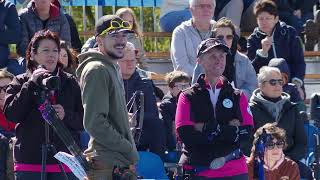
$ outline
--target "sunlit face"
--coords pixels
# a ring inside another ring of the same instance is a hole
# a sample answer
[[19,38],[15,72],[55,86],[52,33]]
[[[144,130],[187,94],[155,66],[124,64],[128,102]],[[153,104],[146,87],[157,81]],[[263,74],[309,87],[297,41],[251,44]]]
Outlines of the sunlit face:
[[[274,138],[272,141],[273,147],[272,149],[267,147],[266,146],[265,153],[265,162],[268,163],[268,161],[272,161],[274,162],[279,161],[283,154],[284,142],[282,141],[278,141],[278,140]],[[280,145],[281,144],[283,145]]]
[[121,73],[124,79],[125,77],[130,78],[135,71],[136,67],[136,63],[137,63],[135,52],[132,50],[126,50],[125,53],[124,57],[118,61],[118,63],[120,67]]
[[190,87],[190,83],[186,81],[182,81],[180,82],[176,82],[173,87],[172,89],[170,86],[170,91],[173,96],[176,97],[181,91],[186,89]]
[[67,51],[63,48],[61,48],[60,55],[60,61],[63,65],[63,66],[65,69],[68,65],[68,56]]
[[279,17],[277,16],[275,16],[267,12],[262,12],[258,14],[257,19],[257,23],[260,30],[266,33],[270,34],[273,30],[274,27],[277,23],[279,19]]
[[36,9],[42,10],[46,9],[50,9],[50,3],[53,1],[51,0],[34,0],[35,5]]
[[[282,85],[284,85],[280,83],[280,79],[283,83],[281,74],[275,71],[271,71],[262,84],[259,84],[259,87],[263,95],[264,95],[271,98],[276,98],[280,97],[282,92],[283,92]],[[277,82],[275,84],[271,83],[269,83],[273,81]]]
[[6,89],[9,84],[11,81],[11,79],[7,78],[0,78],[0,108],[3,109],[4,105],[5,95]]
[[32,53],[33,60],[37,62],[39,65],[43,65],[48,71],[53,72],[55,69],[60,56],[59,55],[59,50],[57,45],[56,42],[50,39],[45,39],[40,41],[38,49],[37,48],[36,53]]
[[214,15],[214,11],[215,7],[213,1],[211,0],[199,0],[195,1],[195,4],[190,6],[190,10],[193,18],[195,21],[203,21],[210,22]]
[[123,20],[129,22],[132,28],[134,20],[132,15],[129,13],[124,13],[121,17]]
[[[127,33],[125,32],[117,32],[119,33],[108,34],[101,36],[99,36],[98,41],[99,46],[100,50],[103,51],[101,52],[108,55],[116,60],[123,58],[124,56],[125,47],[127,43]],[[101,46],[103,47],[100,48],[100,45]]]
[[222,49],[220,48],[213,48],[207,52],[199,57],[198,63],[203,67],[207,76],[217,77],[221,76],[224,71],[226,63],[226,57],[227,53]]
[[233,39],[234,36],[231,28],[227,27],[218,27],[220,28],[216,28],[216,33],[215,37],[223,39],[228,47],[229,48],[231,48]]

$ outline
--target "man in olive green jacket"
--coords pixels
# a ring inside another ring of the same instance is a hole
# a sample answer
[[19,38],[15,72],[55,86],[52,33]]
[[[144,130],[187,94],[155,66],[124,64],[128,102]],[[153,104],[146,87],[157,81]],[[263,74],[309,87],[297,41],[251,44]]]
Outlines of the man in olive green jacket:
[[80,64],[76,72],[80,80],[84,110],[84,126],[90,137],[88,148],[85,152],[87,156],[92,158],[93,170],[87,171],[89,180],[111,180],[114,167],[124,167],[133,168],[138,159],[138,154],[129,127],[128,114],[125,101],[125,94],[122,80],[117,63],[118,60],[124,56],[124,51],[127,41],[126,35],[129,30],[129,25],[116,15],[106,15],[99,19],[95,30],[95,34],[98,45],[98,49],[93,49],[85,53],[79,55]]

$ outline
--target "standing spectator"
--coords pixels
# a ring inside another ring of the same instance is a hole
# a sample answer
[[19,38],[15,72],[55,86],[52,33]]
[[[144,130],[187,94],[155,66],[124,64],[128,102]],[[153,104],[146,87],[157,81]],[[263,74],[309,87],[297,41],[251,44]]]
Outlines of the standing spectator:
[[276,4],[271,0],[262,0],[256,2],[254,9],[254,13],[257,20],[258,26],[250,36],[248,39],[248,56],[252,63],[257,73],[262,66],[267,66],[271,58],[284,58],[287,62],[290,72],[290,77],[289,82],[295,83],[299,87],[303,86],[304,77],[306,68],[303,51],[300,41],[295,29],[290,26],[287,26],[284,22],[279,21],[279,17]]
[[[159,119],[159,115],[153,88],[151,80],[143,77],[139,73],[136,67],[137,60],[135,54],[135,48],[132,43],[128,42],[126,45],[124,53],[124,57],[119,60],[118,62],[124,85],[126,102],[128,103],[128,110],[132,110],[131,106],[134,101],[131,99],[136,91],[142,91],[144,95],[144,114],[142,132],[140,140],[137,144],[137,149],[140,151],[144,151],[149,150],[154,153],[158,155],[162,158],[164,157],[165,147],[165,137],[164,133],[165,131],[163,122]],[[128,113],[137,114],[131,111]],[[138,103],[138,107],[143,105]],[[136,118],[139,119],[139,117]]]
[[[243,180],[248,180],[246,160],[242,154],[240,148],[240,143],[248,141],[251,134],[253,123],[246,96],[241,91],[234,89],[226,79],[221,76],[224,70],[226,61],[226,55],[229,49],[222,39],[215,38],[211,38],[204,41],[199,45],[198,52],[198,61],[203,67],[205,71],[198,79],[197,84],[183,92],[179,96],[175,122],[177,135],[184,145],[183,154],[180,159],[179,163],[183,164],[192,175],[195,179],[226,180],[232,179]],[[231,157],[230,159],[216,167],[215,166],[217,158]]]
[[173,71],[166,75],[165,79],[169,89],[168,93],[164,96],[159,107],[161,115],[165,125],[166,133],[166,146],[168,151],[172,151],[176,149],[176,144],[175,129],[174,127],[176,111],[177,106],[178,96],[180,92],[190,87],[191,78],[185,73],[180,71]]
[[185,72],[191,77],[193,73],[194,68],[196,64],[196,50],[201,41],[208,39],[211,35],[211,31],[212,25],[216,22],[212,18],[214,14],[215,4],[216,6],[215,0],[191,0],[190,3],[190,8],[192,19],[184,22],[180,25],[174,30],[172,35],[171,50],[171,58],[173,65],[174,69]]
[[128,21],[132,27],[131,26],[133,33],[128,33],[128,42],[131,42],[134,46],[136,50],[136,54],[138,63],[138,66],[141,68],[145,68],[146,65],[144,61],[145,57],[144,56],[144,45],[142,37],[142,33],[139,27],[139,23],[133,10],[129,8],[121,8],[116,11],[116,15],[117,15],[126,21]]
[[78,56],[80,63],[76,73],[80,80],[80,84],[82,93],[82,99],[84,107],[84,126],[90,137],[88,148],[85,152],[89,157],[91,153],[97,155],[92,157],[93,169],[88,172],[89,179],[100,180],[108,180],[112,179],[113,170],[115,166],[126,168],[133,170],[134,166],[138,159],[138,155],[129,126],[128,112],[126,106],[125,95],[125,91],[119,68],[117,61],[124,57],[124,52],[127,42],[127,32],[130,31],[130,24],[125,21],[118,16],[114,15],[107,15],[100,18],[97,23],[95,29],[95,35],[98,45],[98,49],[91,49],[87,52],[83,53]]
[[8,45],[11,44],[17,44],[21,39],[21,26],[19,21],[17,12],[16,8],[14,4],[7,0],[0,0],[0,68],[4,68],[8,65],[14,62],[12,61],[14,60],[9,60],[9,55],[10,53]]
[[[263,175],[266,180],[280,180],[285,179],[296,180],[300,180],[299,169],[297,164],[293,161],[286,157],[285,156],[283,151],[285,150],[287,145],[286,140],[286,133],[283,129],[276,126],[276,124],[268,123],[258,129],[254,135],[254,139],[253,143],[252,150],[248,163],[249,180],[255,180],[260,178],[254,176],[255,171],[259,171],[255,167],[258,155],[258,150],[256,147],[258,142],[261,138],[265,138],[264,147],[264,164],[263,169],[264,167],[264,173]],[[267,134],[263,134],[264,131]]]
[[7,175],[7,172],[11,172],[14,170],[12,169],[8,169],[7,165],[7,161],[12,162],[12,155],[10,158],[10,149],[8,149],[9,145],[9,141],[12,136],[14,136],[14,133],[15,123],[6,120],[6,118],[4,115],[3,110],[5,97],[5,93],[8,86],[14,77],[14,75],[10,73],[6,70],[4,69],[0,69],[0,153],[0,180],[5,180],[12,174],[8,173]]
[[28,7],[23,9],[19,12],[19,17],[21,22],[22,28],[22,38],[20,42],[17,47],[17,51],[20,56],[25,57],[26,53],[27,46],[33,36],[36,32],[40,30],[47,29],[59,35],[60,39],[66,41],[67,45],[71,45],[71,39],[70,28],[67,20],[64,14],[60,10],[59,6],[51,3],[51,0],[32,0],[28,5]]
[[277,68],[267,66],[260,69],[258,76],[258,84],[259,88],[254,91],[253,95],[250,100],[250,106],[253,116],[255,128],[257,129],[263,126],[268,123],[272,123],[276,122],[278,127],[283,128],[286,132],[288,147],[284,151],[285,155],[296,162],[299,166],[301,178],[305,178],[309,179],[309,176],[311,172],[300,160],[305,157],[306,152],[307,148],[307,139],[306,134],[303,127],[303,122],[300,118],[298,109],[296,104],[290,101],[290,96],[286,93],[284,93],[282,88],[283,82],[282,78],[281,73]]
[[78,65],[78,60],[76,56],[74,51],[67,45],[65,41],[61,41],[60,44],[61,48],[60,55],[60,59],[59,59],[63,66],[63,70],[71,74],[75,75],[75,71]]
[[[45,122],[38,108],[43,89],[43,85],[38,83],[42,81],[40,79],[52,75],[59,76],[60,84],[61,89],[49,91],[50,101],[59,118],[73,135],[77,137],[76,141],[80,141],[77,131],[83,130],[82,120],[83,116],[83,110],[81,102],[81,94],[79,86],[74,77],[60,70],[61,66],[58,62],[60,49],[60,41],[58,37],[50,31],[38,31],[31,40],[28,46],[26,53],[27,72],[23,74],[16,76],[7,89],[4,108],[5,115],[9,121],[17,123],[15,128],[16,134],[16,141],[14,144],[14,167],[16,180],[35,179],[40,179],[41,175],[41,167],[42,159],[41,146],[45,144],[46,140],[45,131]],[[54,180],[63,179],[63,174],[60,169],[52,151],[48,151],[46,165],[47,180]],[[69,152],[66,146],[54,132],[50,131],[49,137],[50,143],[54,145],[57,151]],[[69,179],[75,180],[76,178],[68,167],[62,165]],[[40,65],[44,66],[44,68],[36,68]]]
[[[247,56],[237,51],[237,47],[238,37],[235,31],[236,29],[234,24],[229,19],[225,18],[220,18],[214,26],[212,30],[213,32],[213,37],[219,38],[224,40],[229,48],[230,48],[230,52],[227,54],[227,58],[226,67],[223,74],[228,80],[230,82],[234,85],[234,87],[239,89],[243,91],[245,95],[249,98],[251,97],[253,91],[256,89],[257,85],[256,73],[250,61]],[[195,83],[199,75],[205,71],[197,62],[194,72],[193,76],[192,83]]]

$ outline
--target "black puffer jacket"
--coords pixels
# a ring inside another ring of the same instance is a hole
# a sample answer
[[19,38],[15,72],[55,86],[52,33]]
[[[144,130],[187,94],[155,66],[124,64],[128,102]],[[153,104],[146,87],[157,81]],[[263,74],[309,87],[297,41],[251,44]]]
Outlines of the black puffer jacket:
[[[14,153],[15,163],[31,164],[41,164],[41,145],[45,143],[45,129],[44,127],[45,121],[42,117],[40,112],[38,109],[40,96],[39,96],[40,88],[34,83],[30,81],[31,73],[27,72],[14,78],[13,82],[8,86],[4,110],[7,120],[17,123],[16,130],[16,136],[17,140],[15,144]],[[61,90],[55,93],[56,103],[62,105],[66,114],[62,121],[76,138],[77,132],[83,130],[83,111],[80,88],[74,77],[70,74],[60,71],[59,75],[61,83]],[[57,151],[69,152],[63,143],[50,127],[50,143],[56,146]],[[54,158],[52,153],[48,151],[47,164],[57,164],[57,162]],[[77,136],[77,141],[79,141],[79,136]]]

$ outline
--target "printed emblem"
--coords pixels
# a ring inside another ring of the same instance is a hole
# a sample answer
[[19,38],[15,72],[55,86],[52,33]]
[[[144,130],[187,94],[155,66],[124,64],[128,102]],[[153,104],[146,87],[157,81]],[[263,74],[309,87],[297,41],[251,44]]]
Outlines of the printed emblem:
[[224,99],[223,102],[223,106],[226,108],[232,108],[233,106],[233,102],[229,99]]

